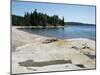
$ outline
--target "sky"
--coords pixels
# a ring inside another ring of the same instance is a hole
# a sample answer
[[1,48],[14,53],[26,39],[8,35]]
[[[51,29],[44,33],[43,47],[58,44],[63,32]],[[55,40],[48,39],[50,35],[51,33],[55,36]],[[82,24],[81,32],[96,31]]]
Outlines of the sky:
[[46,3],[32,2],[22,1],[24,2],[18,1],[13,1],[12,4],[12,14],[17,15],[24,16],[25,12],[29,12],[29,13],[35,10],[36,8],[37,10],[37,12],[45,13],[51,16],[56,15],[58,15],[61,19],[64,15],[65,22],[79,22],[91,24],[95,24],[95,6],[80,5],[65,4]]

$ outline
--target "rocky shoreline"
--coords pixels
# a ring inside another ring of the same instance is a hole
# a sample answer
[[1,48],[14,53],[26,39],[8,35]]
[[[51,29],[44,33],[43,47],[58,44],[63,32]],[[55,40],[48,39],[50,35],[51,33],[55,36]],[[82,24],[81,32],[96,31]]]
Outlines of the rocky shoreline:
[[27,32],[22,31],[17,29],[17,27],[12,27],[12,72],[13,74],[17,73],[21,73],[38,72],[56,71],[70,70],[89,69],[95,69],[95,56],[96,58],[95,49],[95,41],[88,39],[79,38],[75,39],[63,39],[65,40],[59,39],[46,37],[34,34],[31,34]]

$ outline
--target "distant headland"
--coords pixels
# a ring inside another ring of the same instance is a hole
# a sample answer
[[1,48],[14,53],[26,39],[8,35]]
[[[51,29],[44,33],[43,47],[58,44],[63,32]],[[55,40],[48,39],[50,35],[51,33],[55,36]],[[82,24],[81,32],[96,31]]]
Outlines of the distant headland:
[[96,24],[91,24],[78,22],[65,22],[65,25],[94,25]]

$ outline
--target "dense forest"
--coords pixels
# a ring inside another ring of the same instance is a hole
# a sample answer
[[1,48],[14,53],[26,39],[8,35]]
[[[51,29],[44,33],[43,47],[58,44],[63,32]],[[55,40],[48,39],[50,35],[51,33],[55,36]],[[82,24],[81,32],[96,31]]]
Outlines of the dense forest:
[[23,18],[22,16],[12,15],[12,25],[19,26],[45,26],[43,27],[48,26],[64,26],[64,18],[63,16],[61,20],[57,15],[49,16],[49,15],[38,12],[37,12],[36,8],[33,12],[29,13],[28,12],[24,14]]

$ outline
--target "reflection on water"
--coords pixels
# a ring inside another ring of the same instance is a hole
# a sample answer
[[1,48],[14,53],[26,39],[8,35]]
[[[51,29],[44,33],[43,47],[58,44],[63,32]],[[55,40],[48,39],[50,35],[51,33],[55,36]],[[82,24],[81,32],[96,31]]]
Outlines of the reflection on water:
[[33,33],[44,36],[52,37],[61,38],[59,39],[73,38],[88,38],[94,40],[95,40],[96,36],[95,38],[96,34],[95,25],[94,26],[92,25],[88,26],[90,25],[85,26],[87,25],[69,25],[68,27],[66,24],[64,28],[56,28],[50,29],[52,28],[48,29],[50,28],[42,29],[27,29],[23,28],[25,29],[20,28],[20,30],[23,30],[28,32]]

